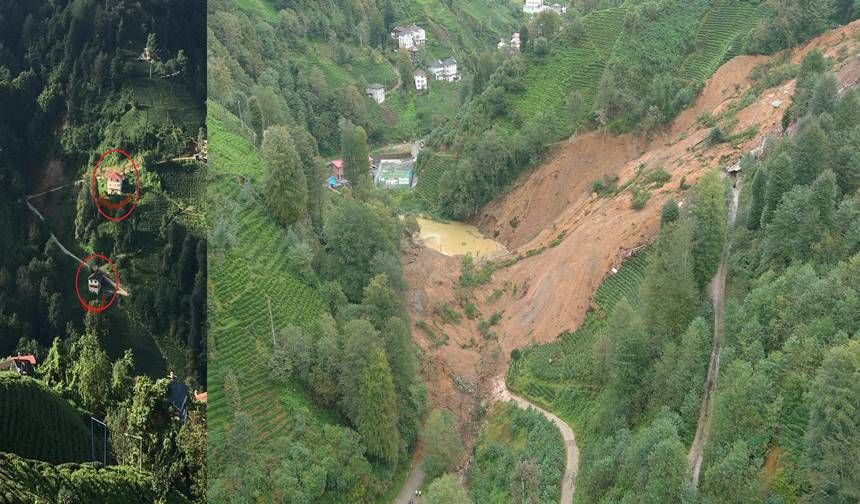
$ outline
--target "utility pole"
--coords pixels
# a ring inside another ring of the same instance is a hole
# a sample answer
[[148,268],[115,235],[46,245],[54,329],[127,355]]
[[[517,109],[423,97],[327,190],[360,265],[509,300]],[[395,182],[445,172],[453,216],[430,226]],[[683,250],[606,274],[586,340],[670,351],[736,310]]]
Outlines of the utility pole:
[[139,441],[138,462],[139,470],[142,471],[142,437],[140,436],[124,433],[124,436],[134,438],[138,440]]
[[95,461],[95,454],[94,431],[94,423],[100,424],[103,428],[103,465],[106,466],[106,457],[107,453],[106,449],[107,431],[107,425],[103,422],[91,416],[91,453],[93,461]]

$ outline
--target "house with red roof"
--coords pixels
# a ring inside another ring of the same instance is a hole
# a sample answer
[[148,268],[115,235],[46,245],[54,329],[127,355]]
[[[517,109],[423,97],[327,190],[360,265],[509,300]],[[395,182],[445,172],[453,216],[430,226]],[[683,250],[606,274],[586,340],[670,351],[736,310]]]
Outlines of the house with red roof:
[[32,376],[35,374],[36,359],[34,355],[20,355],[12,356],[0,361],[0,371],[14,371],[21,375]]
[[122,188],[123,178],[119,172],[115,171],[109,171],[106,176],[107,184],[107,193],[110,195],[117,195],[122,194]]

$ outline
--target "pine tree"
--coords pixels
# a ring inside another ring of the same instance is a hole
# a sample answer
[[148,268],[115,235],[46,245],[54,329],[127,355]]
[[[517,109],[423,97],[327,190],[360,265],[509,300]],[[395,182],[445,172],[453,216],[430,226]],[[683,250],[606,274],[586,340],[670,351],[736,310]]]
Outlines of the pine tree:
[[701,178],[698,184],[692,207],[692,212],[694,219],[693,251],[694,255],[694,270],[697,283],[701,287],[707,285],[717,270],[727,234],[725,185],[716,171],[710,171]]
[[262,156],[265,162],[264,187],[264,193],[269,208],[273,215],[281,224],[287,226],[307,218],[307,201],[308,197],[306,180],[299,156],[296,151],[288,130],[282,126],[276,126],[271,128],[263,143],[262,150]]
[[759,229],[763,212],[766,204],[767,172],[763,165],[759,167],[753,178],[752,182],[750,200],[751,198],[749,213],[747,217],[747,225],[748,229],[753,230]]
[[818,177],[813,184],[812,189],[813,193],[812,197],[815,205],[818,209],[820,218],[823,225],[827,228],[833,227],[833,216],[835,208],[837,187],[836,184],[836,176],[831,170],[827,170]]
[[778,156],[768,163],[767,174],[767,181],[765,193],[765,206],[762,214],[761,225],[763,227],[767,225],[770,221],[783,196],[793,185],[792,163],[791,159],[785,152]]
[[356,126],[349,121],[345,121],[341,124],[342,136],[341,144],[344,167],[344,176],[352,185],[355,195],[360,199],[365,199],[369,193],[370,187],[370,169],[368,157],[367,134],[362,127]]
[[856,404],[860,393],[860,382],[857,378],[860,373],[860,341],[853,341],[844,346],[833,348],[827,354],[810,388],[807,398],[809,409],[809,419],[806,435],[806,464],[812,489],[812,501],[819,502],[847,503],[860,501],[860,412]]
[[42,363],[39,368],[41,374],[47,384],[52,387],[61,385],[66,381],[67,364],[64,346],[60,338],[54,338],[50,349],[46,358]]
[[359,390],[359,407],[356,427],[367,447],[368,454],[385,462],[392,463],[396,461],[400,450],[400,439],[397,429],[397,418],[396,397],[391,372],[384,353],[380,348],[372,353],[361,375],[361,380]]
[[795,184],[811,184],[828,164],[828,143],[826,135],[817,120],[801,121],[795,140],[795,152],[793,158],[794,180]]
[[264,123],[263,114],[258,97],[256,96],[251,96],[248,101],[249,119],[249,123],[255,135],[254,141],[255,145],[263,139]]
[[661,226],[665,225],[669,223],[677,221],[680,216],[680,210],[678,205],[674,198],[669,198],[664,204],[661,210]]
[[641,311],[645,325],[654,334],[676,337],[685,329],[694,316],[698,302],[698,292],[693,271],[694,260],[692,254],[692,230],[690,222],[683,220],[665,226],[661,231],[655,249],[650,258],[641,289]]

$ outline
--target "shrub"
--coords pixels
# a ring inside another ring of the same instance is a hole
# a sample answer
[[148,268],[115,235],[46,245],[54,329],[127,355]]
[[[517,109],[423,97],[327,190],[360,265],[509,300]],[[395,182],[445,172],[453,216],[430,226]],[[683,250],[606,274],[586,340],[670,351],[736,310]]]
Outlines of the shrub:
[[636,210],[640,210],[644,208],[650,198],[651,194],[648,190],[637,190],[633,195],[631,203],[631,207]]

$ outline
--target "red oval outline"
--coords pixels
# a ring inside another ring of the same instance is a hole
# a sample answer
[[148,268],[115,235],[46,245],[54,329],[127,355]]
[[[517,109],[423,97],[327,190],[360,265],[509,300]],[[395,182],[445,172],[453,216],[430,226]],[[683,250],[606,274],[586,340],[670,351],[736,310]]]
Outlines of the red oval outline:
[[[109,220],[116,222],[126,219],[136,209],[140,194],[140,176],[139,171],[132,157],[126,151],[119,149],[108,149],[99,159],[92,170],[91,179],[91,191],[94,203],[99,213]],[[111,153],[119,153],[123,155],[130,161],[135,173],[136,183],[135,197],[131,207],[125,214],[120,217],[112,217],[108,215],[103,211],[99,202],[98,194],[96,188],[96,174],[103,159]]]
[[[117,295],[117,290],[119,290],[120,286],[118,275],[118,270],[112,261],[105,256],[97,253],[93,253],[86,257],[78,266],[75,276],[75,290],[79,301],[85,311],[95,313],[99,313],[110,307],[116,299]],[[92,258],[100,258],[107,262],[114,269],[115,283],[116,287],[110,301],[105,306],[99,307],[95,307],[84,301],[80,293],[79,284],[79,276],[82,267]]]

